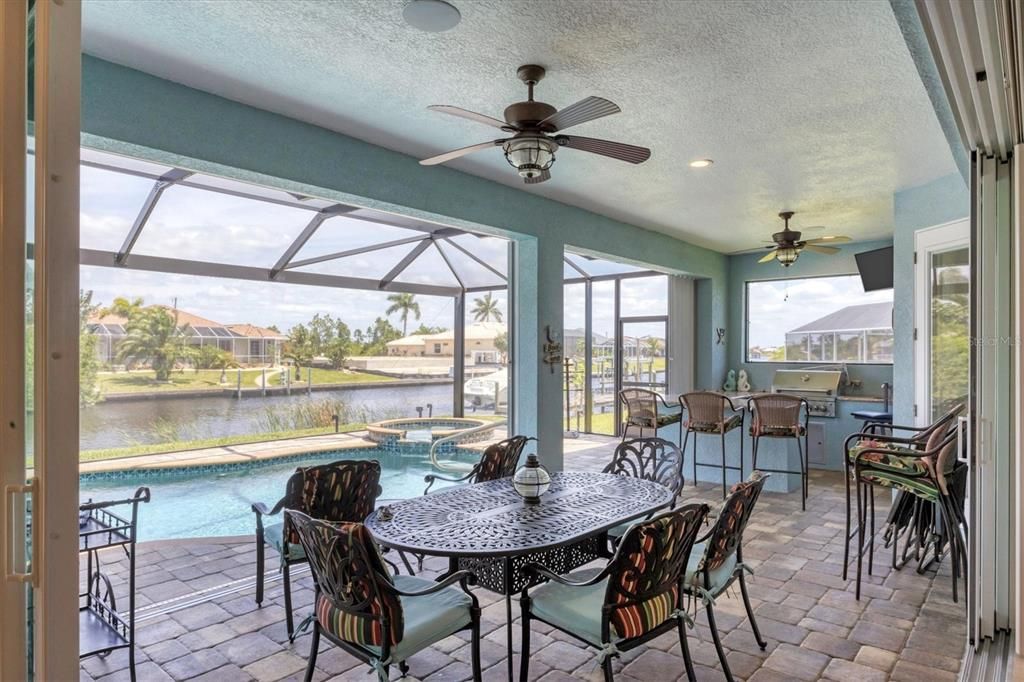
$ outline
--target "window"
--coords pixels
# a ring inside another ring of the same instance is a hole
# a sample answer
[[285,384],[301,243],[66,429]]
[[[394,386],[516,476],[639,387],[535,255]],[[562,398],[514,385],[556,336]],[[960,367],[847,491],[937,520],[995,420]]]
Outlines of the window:
[[860,278],[856,274],[813,278],[746,282],[746,359],[750,362],[862,363],[869,364],[891,363],[893,358],[892,290],[864,293]]

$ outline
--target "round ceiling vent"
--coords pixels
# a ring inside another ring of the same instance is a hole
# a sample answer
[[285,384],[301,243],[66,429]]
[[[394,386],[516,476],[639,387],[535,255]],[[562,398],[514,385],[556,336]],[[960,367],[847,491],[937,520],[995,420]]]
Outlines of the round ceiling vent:
[[410,0],[403,10],[403,16],[406,22],[415,28],[428,32],[443,32],[453,28],[461,21],[461,15],[458,9],[452,5],[442,0]]

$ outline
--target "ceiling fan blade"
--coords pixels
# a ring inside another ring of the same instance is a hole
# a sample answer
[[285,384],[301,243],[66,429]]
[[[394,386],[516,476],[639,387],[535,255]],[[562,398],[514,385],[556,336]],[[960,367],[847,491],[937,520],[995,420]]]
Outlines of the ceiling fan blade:
[[506,140],[502,139],[485,142],[450,151],[436,156],[421,160],[420,165],[435,165],[443,163],[477,151],[503,144]]
[[426,109],[451,115],[489,125],[501,129],[516,129],[516,127],[511,125],[504,121],[482,114],[457,107],[448,105],[430,105]]
[[766,263],[771,261],[776,258],[776,251],[774,250],[768,254],[758,260],[758,263]]
[[621,110],[616,104],[606,99],[594,96],[590,96],[558,111],[537,124],[540,129],[559,131],[576,125],[620,112]]
[[851,242],[851,237],[837,235],[835,236],[828,236],[811,239],[806,241],[807,244],[825,244],[836,243]]
[[559,145],[606,156],[635,164],[641,163],[649,159],[651,155],[651,150],[647,148],[616,142],[594,138],[575,136],[560,135],[555,138]]
[[538,175],[532,178],[525,178],[524,180],[525,184],[538,184],[546,181],[551,178],[549,171],[545,169]]
[[827,246],[823,246],[807,243],[802,248],[802,250],[828,255],[833,255],[839,252],[839,248]]

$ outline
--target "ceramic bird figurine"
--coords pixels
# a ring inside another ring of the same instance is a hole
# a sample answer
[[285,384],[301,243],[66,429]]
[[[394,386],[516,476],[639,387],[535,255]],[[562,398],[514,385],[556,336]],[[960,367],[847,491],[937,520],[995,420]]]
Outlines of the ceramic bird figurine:
[[740,370],[739,373],[737,383],[737,389],[742,392],[747,392],[751,390],[751,386],[749,382],[749,378],[746,370]]
[[722,387],[725,392],[732,392],[736,390],[736,370],[729,369],[726,380]]

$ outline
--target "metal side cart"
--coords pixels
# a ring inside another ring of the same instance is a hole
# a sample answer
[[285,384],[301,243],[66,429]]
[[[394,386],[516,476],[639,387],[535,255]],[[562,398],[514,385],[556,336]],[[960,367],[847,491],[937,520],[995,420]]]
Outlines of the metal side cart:
[[[80,554],[85,553],[87,564],[85,592],[80,593],[79,626],[80,658],[96,655],[104,656],[118,649],[128,649],[130,678],[136,680],[135,661],[135,597],[136,541],[139,503],[150,502],[150,490],[140,486],[131,498],[111,501],[87,502],[79,506],[79,540]],[[113,583],[103,571],[100,560],[100,550],[121,546],[128,560],[128,570],[124,579],[127,590],[128,609],[119,612]]]

